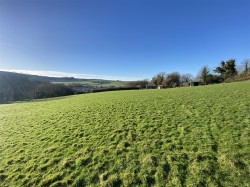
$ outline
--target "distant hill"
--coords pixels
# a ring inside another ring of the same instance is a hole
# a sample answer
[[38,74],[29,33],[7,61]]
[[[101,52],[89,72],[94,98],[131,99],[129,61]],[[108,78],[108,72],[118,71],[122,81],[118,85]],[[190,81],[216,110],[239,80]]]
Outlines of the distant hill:
[[[79,84],[93,86],[97,86],[97,87],[101,86],[106,87],[112,86],[113,87],[118,87],[125,86],[126,82],[117,80],[117,81],[112,80],[94,79],[83,79],[71,77],[54,77],[40,76],[36,75],[24,74],[25,75],[31,80],[36,81],[46,82],[64,84]],[[4,71],[0,71],[0,76],[2,76],[14,74],[20,74],[22,73],[8,72]]]
[[99,92],[115,90],[134,89],[131,87],[129,87],[127,83],[123,81],[119,81],[96,79],[82,79],[71,77],[51,77],[34,75],[18,73],[12,72],[0,71],[0,103],[6,103],[15,101],[19,101],[35,99],[47,98],[63,96],[77,94],[95,92]]

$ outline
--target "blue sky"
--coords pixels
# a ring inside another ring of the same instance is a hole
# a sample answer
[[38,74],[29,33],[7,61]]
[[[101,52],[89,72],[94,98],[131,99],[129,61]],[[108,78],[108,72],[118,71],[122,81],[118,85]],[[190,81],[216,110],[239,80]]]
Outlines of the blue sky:
[[230,58],[235,58],[239,64],[245,59],[250,58],[250,0],[245,0],[0,0],[0,70],[22,70],[30,73],[41,74],[73,75],[81,77],[117,79],[128,80],[150,78],[160,72],[169,73],[175,71],[196,75],[202,66],[207,65],[212,69],[219,64],[221,60],[226,60]]

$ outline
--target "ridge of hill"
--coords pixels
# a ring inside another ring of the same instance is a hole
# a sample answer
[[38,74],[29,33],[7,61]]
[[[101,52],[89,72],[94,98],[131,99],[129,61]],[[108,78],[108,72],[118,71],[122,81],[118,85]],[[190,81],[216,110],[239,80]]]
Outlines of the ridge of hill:
[[65,84],[83,84],[91,86],[105,85],[109,85],[116,86],[116,85],[121,86],[125,85],[127,83],[125,81],[115,80],[94,79],[88,79],[69,77],[52,77],[35,75],[18,73],[14,72],[0,71],[0,76],[6,76],[16,74],[21,74],[27,76],[30,80],[34,81],[47,82]]

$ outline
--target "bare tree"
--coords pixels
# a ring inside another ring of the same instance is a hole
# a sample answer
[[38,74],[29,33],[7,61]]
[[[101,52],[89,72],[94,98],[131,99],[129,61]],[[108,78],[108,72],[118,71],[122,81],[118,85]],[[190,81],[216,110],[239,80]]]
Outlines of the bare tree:
[[249,59],[245,59],[242,63],[239,69],[240,74],[244,76],[249,76],[250,74],[250,60]]
[[149,80],[145,80],[147,79],[144,80],[132,81],[127,82],[127,86],[132,87],[142,88],[146,88],[147,84],[148,86]]
[[193,80],[193,78],[194,78],[192,74],[182,74],[180,78],[181,83],[189,82]]
[[166,87],[172,88],[180,86],[180,74],[178,72],[175,72],[168,74],[164,80],[163,82],[163,86]]

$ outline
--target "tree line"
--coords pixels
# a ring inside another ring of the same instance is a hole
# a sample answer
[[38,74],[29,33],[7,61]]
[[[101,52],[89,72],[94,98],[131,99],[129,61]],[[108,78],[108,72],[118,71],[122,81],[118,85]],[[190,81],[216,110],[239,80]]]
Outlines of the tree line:
[[[0,71],[0,103],[8,103],[16,101],[30,100],[35,99],[50,98],[55,97],[72,95],[81,93],[89,93],[109,91],[140,89],[136,86],[112,87],[99,87],[95,88],[91,86],[86,86],[89,87],[85,90],[78,91],[78,84],[71,84],[67,85],[61,84],[54,84],[44,80],[50,79],[46,77],[42,77],[42,81],[39,81],[39,77],[35,77],[28,75],[16,73],[9,73]],[[79,84],[80,88],[84,87],[83,85]]]
[[250,78],[250,61],[245,59],[241,65],[237,67],[235,59],[230,59],[226,61],[221,61],[220,66],[218,66],[213,70],[213,74],[210,70],[208,66],[203,66],[197,77],[204,85],[209,84],[227,82],[232,82],[236,81],[249,80]]
[[[121,88],[109,88],[92,90],[91,92],[110,91],[114,90],[135,89],[141,89],[145,88],[149,85],[156,87],[161,86],[165,88],[172,88],[185,86],[189,86],[190,81],[198,81],[203,85],[237,81],[246,80],[250,80],[250,60],[245,60],[241,66],[237,67],[235,59],[230,59],[226,61],[221,61],[220,65],[212,71],[210,69],[208,66],[203,66],[196,77],[191,74],[181,74],[178,72],[174,72],[167,74],[163,72],[157,74],[150,80],[146,80],[131,81],[127,82],[127,85]],[[27,100],[54,97],[72,95],[76,93],[73,87],[61,84],[52,84],[49,82],[40,81],[32,79],[27,75],[15,73],[11,73],[5,74],[0,72],[0,103],[5,103],[9,102]]]
[[153,77],[152,78],[151,80],[146,80],[132,81],[128,82],[128,86],[130,86],[142,88],[146,88],[147,85],[157,86],[161,86],[165,88],[172,88],[185,86],[189,86],[191,81],[196,81],[203,85],[212,84],[214,84],[226,82],[232,82],[236,81],[249,80],[250,78],[250,60],[244,60],[241,66],[237,67],[236,64],[236,60],[234,59],[230,59],[226,61],[221,61],[220,65],[217,67],[211,72],[210,68],[207,66],[203,66],[199,72],[198,73],[196,77],[191,74],[187,73],[188,74],[181,74],[178,72],[174,72],[167,74],[163,72],[159,73]]
[[0,76],[0,103],[5,103],[9,102],[26,100],[37,99],[54,97],[70,95],[74,94],[74,90],[67,86],[60,84],[52,84],[48,82],[43,82],[39,81],[31,80],[30,79],[27,75],[14,73],[9,73],[11,74],[4,74]]

